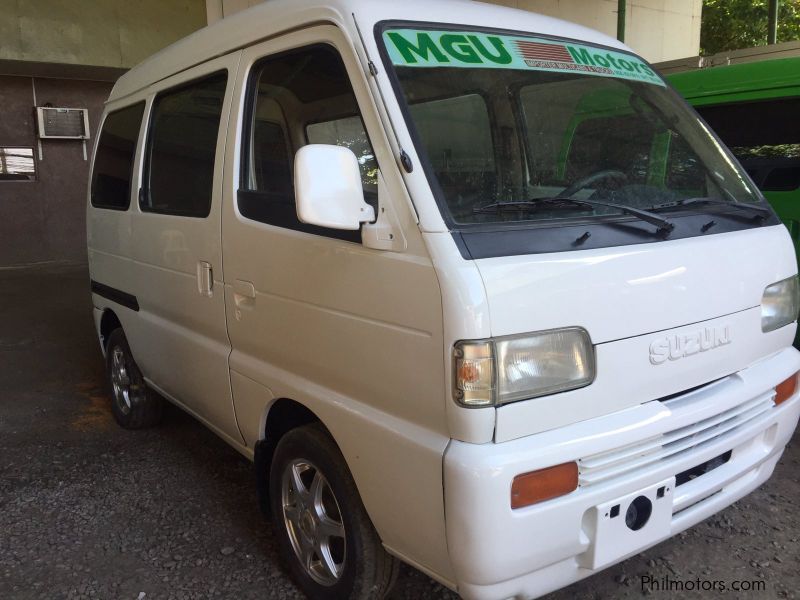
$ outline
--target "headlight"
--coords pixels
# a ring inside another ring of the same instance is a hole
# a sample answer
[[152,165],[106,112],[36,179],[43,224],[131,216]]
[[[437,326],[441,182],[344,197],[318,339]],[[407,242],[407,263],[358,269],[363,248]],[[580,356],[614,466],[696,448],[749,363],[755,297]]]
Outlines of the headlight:
[[761,326],[764,333],[776,330],[795,321],[800,307],[800,290],[797,276],[793,276],[769,286],[765,289],[761,304]]
[[588,385],[595,379],[595,362],[593,348],[588,333],[582,328],[568,328],[537,333],[476,342],[459,342],[454,349],[454,392],[456,400],[464,406],[478,407],[497,405],[578,388]]

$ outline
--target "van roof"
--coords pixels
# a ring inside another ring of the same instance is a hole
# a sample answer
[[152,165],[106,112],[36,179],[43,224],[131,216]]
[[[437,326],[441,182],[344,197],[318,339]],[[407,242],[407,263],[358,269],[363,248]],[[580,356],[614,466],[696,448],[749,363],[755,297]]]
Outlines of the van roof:
[[756,62],[711,67],[671,74],[667,77],[674,87],[688,100],[695,105],[719,104],[768,98],[775,98],[800,95],[800,57],[763,60]]
[[370,55],[378,50],[372,32],[376,23],[388,20],[451,24],[468,27],[486,27],[551,35],[630,50],[615,39],[588,28],[558,19],[520,10],[465,0],[328,0],[269,0],[198,31],[162,50],[130,70],[118,80],[109,98],[110,102],[137,92],[161,80],[199,64],[282,33],[314,23],[336,24],[352,38],[357,37],[352,14],[356,17]]

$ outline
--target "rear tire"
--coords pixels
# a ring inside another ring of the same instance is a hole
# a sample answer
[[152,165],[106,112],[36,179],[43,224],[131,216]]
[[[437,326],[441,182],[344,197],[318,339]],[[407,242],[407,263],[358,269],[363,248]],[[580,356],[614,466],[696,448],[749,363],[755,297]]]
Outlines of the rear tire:
[[106,368],[111,391],[113,416],[119,425],[127,429],[140,429],[154,426],[161,420],[163,409],[163,399],[147,387],[142,374],[135,362],[123,330],[119,327],[109,335],[106,356]]
[[395,583],[399,570],[399,561],[387,553],[365,510],[344,459],[334,441],[321,424],[315,423],[294,429],[283,436],[279,442],[270,469],[270,498],[273,522],[281,558],[288,568],[294,580],[307,596],[315,600],[336,600],[340,599],[369,600],[385,597]]

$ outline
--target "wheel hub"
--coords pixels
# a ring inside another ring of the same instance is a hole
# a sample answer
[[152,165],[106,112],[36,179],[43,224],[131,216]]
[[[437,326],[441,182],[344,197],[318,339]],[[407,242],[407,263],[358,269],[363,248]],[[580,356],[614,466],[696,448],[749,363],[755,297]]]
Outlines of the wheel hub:
[[129,414],[132,406],[131,399],[131,382],[128,374],[124,352],[122,348],[117,346],[112,349],[111,363],[111,378],[112,390],[115,402],[120,411],[124,414]]
[[296,557],[307,575],[320,585],[329,587],[336,584],[344,571],[346,555],[346,537],[339,504],[327,480],[320,470],[307,460],[297,459],[287,464],[282,477],[281,494],[284,525]]
[[315,537],[316,529],[316,525],[315,520],[310,511],[307,509],[303,511],[302,516],[300,520],[300,525],[301,529],[306,536],[313,539]]

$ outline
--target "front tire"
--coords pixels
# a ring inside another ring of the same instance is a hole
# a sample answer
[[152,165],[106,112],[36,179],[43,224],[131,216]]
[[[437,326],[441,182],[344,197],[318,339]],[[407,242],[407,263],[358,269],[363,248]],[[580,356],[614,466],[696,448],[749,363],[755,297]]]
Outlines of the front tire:
[[280,555],[297,584],[309,598],[323,600],[346,599],[364,600],[384,597],[395,583],[400,563],[386,552],[364,508],[344,459],[332,438],[320,424],[316,423],[289,431],[279,442],[270,469],[270,501]]
[[127,429],[140,429],[154,426],[161,420],[163,408],[163,399],[147,387],[142,374],[135,362],[123,330],[119,327],[109,335],[106,354],[106,365],[112,400],[112,413],[118,424]]

